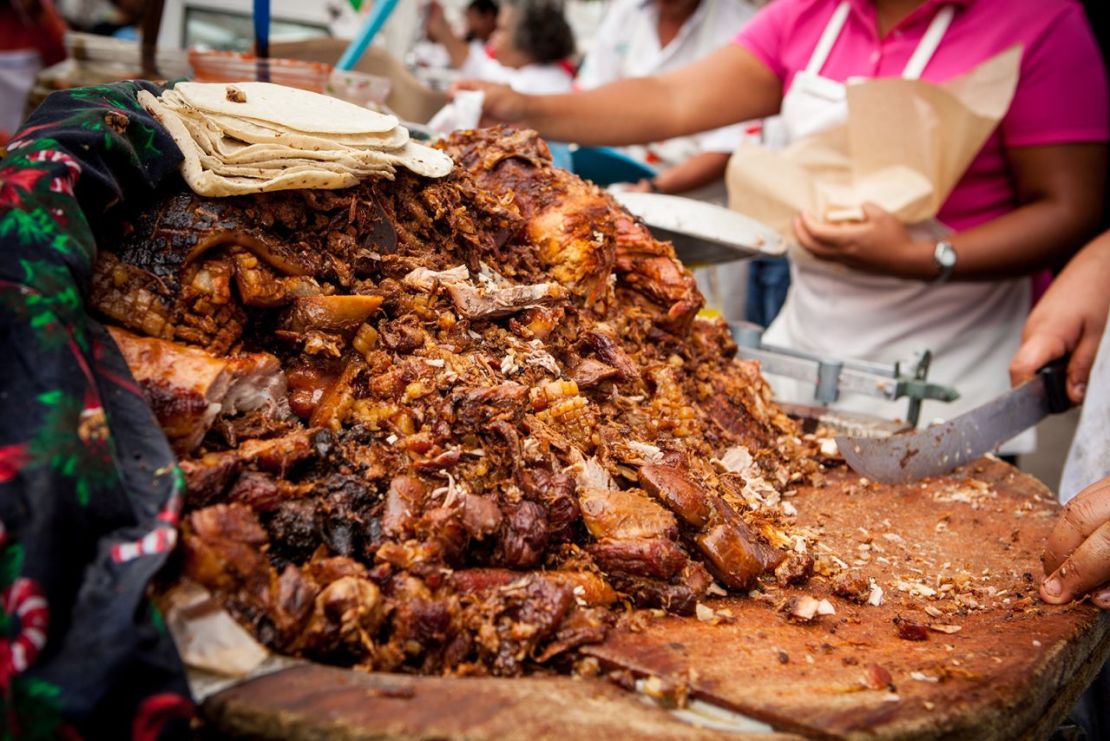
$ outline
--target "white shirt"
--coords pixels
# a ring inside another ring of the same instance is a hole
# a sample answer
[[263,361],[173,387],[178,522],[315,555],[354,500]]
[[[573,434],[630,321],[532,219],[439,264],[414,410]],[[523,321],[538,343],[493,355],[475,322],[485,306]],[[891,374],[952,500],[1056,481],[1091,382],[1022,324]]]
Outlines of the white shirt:
[[543,64],[531,64],[518,68],[507,67],[487,55],[480,44],[472,43],[469,48],[469,55],[459,71],[461,79],[473,79],[507,85],[517,92],[528,94],[554,94],[570,92],[573,86],[573,79],[564,67],[557,63]]
[[[584,61],[575,83],[581,89],[590,89],[619,79],[657,75],[682,68],[729,44],[743,25],[755,15],[756,7],[745,0],[701,0],[695,12],[666,47],[660,47],[658,35],[658,8],[654,0],[614,0],[599,29],[592,48]],[[676,165],[694,155],[707,151],[732,153],[743,135],[744,124],[737,124],[693,136],[674,139],[645,148],[668,165]]]
[[1082,409],[1079,424],[1064,469],[1059,493],[1061,502],[1066,502],[1088,486],[1110,475],[1110,326],[1103,336],[1088,382],[1088,388]]

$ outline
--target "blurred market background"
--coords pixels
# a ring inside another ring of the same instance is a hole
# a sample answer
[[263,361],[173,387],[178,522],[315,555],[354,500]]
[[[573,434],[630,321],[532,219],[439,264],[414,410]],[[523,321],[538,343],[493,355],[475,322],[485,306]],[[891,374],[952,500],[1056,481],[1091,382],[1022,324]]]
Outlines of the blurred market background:
[[[254,72],[252,65],[242,63],[255,49],[255,0],[56,0],[5,0],[0,11],[0,90],[4,116],[0,119],[0,141],[51,91],[154,74],[160,79],[243,79]],[[405,0],[391,4],[387,19],[349,75],[332,77],[331,67],[290,67],[272,81],[328,92],[378,106],[393,102],[402,118],[422,122],[444,103],[443,92],[460,73],[447,65],[424,35],[425,1]],[[269,0],[269,55],[333,65],[373,12],[375,3],[362,0]],[[586,55],[609,0],[568,0],[564,9],[575,34],[578,50],[572,63]],[[143,68],[141,40],[145,24],[157,28],[153,70]],[[453,26],[461,27],[468,0],[444,0],[440,3]]]

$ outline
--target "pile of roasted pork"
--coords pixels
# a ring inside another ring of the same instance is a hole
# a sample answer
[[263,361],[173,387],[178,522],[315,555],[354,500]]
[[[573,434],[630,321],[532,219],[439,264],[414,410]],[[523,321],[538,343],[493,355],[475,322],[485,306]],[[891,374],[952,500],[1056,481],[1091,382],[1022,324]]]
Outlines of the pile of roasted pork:
[[279,652],[382,670],[513,675],[542,665],[573,669],[578,647],[598,640],[634,606],[690,614],[707,594],[752,590],[764,579],[795,583],[808,579],[814,562],[783,527],[782,509],[766,506],[817,470],[793,423],[775,407],[756,366],[738,360],[725,324],[696,317],[703,300],[669,243],[659,242],[601,190],[551,165],[547,148],[532,132],[495,129],[457,134],[445,144],[458,166],[450,176],[432,181],[406,172],[341,191],[294,191],[210,200],[179,186],[137,215],[117,244],[101,251],[90,303],[107,323],[179,457],[188,488],[179,567],[181,576],[205,586],[264,643]]

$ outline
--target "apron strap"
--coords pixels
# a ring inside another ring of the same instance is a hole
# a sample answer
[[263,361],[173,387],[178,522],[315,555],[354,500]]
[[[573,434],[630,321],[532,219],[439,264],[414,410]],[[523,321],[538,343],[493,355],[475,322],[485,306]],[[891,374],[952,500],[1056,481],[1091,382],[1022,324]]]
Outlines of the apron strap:
[[939,10],[930,25],[904,69],[902,77],[909,80],[918,80],[937,50],[954,16],[955,8],[951,5],[946,5]]
[[824,66],[832,49],[838,38],[846,20],[850,9],[849,0],[842,0],[835,10],[823,32],[806,67],[806,71],[811,74],[818,75]]

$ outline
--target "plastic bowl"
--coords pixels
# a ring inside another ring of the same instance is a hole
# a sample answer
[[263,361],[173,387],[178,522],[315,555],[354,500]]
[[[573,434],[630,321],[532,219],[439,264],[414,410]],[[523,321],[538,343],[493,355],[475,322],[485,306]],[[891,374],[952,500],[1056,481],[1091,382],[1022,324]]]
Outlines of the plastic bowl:
[[324,92],[332,72],[332,66],[325,63],[278,58],[260,59],[253,55],[234,52],[190,50],[189,60],[194,72],[194,80],[201,82],[233,82],[261,80],[320,93]]
[[328,95],[339,98],[357,105],[379,111],[384,111],[387,99],[391,91],[392,83],[389,78],[353,71],[336,70],[332,71],[325,90]]

